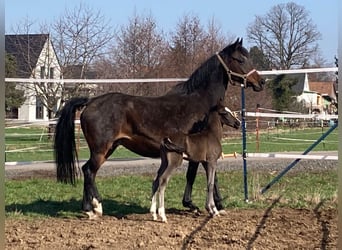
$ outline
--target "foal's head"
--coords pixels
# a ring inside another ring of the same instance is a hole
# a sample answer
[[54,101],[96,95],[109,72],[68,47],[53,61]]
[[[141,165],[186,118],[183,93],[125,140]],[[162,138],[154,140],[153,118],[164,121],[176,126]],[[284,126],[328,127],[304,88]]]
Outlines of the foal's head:
[[220,120],[223,125],[226,125],[234,128],[237,129],[240,127],[241,121],[236,117],[238,116],[227,107],[225,106],[220,102],[217,107],[217,111],[220,117]]

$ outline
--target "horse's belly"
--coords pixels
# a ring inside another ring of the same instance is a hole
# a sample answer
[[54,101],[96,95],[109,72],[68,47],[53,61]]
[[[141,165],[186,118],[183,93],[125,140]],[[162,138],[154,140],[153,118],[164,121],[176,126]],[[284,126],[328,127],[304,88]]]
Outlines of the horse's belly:
[[160,156],[160,144],[148,141],[148,140],[141,138],[136,138],[134,139],[128,139],[122,140],[121,145],[133,152],[142,156],[146,157],[159,158]]

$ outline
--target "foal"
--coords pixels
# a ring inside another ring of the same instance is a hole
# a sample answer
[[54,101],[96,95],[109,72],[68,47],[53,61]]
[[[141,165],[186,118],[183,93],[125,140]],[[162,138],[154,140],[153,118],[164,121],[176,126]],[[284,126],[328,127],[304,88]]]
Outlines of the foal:
[[163,222],[167,222],[164,204],[164,195],[166,187],[173,169],[181,165],[183,158],[191,161],[200,162],[205,166],[207,166],[207,188],[206,210],[213,216],[217,215],[218,211],[215,205],[213,197],[214,180],[217,161],[222,156],[222,148],[221,144],[222,134],[222,128],[224,124],[238,129],[240,125],[240,120],[226,107],[225,107],[220,103],[212,109],[208,116],[207,127],[199,133],[191,134],[176,134],[168,138],[164,138],[160,145],[161,153],[161,164],[152,186],[152,201],[150,211],[153,217],[153,220],[157,220],[157,194],[159,191],[159,203],[158,214],[161,218]]

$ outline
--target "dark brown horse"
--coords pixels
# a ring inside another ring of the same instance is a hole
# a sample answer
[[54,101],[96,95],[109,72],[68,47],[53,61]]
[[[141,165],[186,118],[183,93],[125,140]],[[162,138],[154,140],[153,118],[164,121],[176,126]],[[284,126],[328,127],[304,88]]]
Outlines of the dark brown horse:
[[82,130],[90,151],[90,158],[82,167],[84,178],[84,188],[82,208],[90,217],[102,215],[101,199],[95,183],[96,174],[100,167],[120,144],[139,155],[150,157],[160,157],[160,144],[163,138],[175,133],[190,133],[200,130],[209,112],[219,101],[224,99],[228,83],[239,84],[243,83],[247,87],[251,87],[256,91],[262,91],[264,81],[250,63],[247,50],[242,46],[242,40],[238,40],[211,57],[196,70],[192,74],[188,80],[175,86],[168,94],[158,97],[147,97],[133,96],[120,93],[109,93],[93,98],[74,98],[67,102],[61,111],[56,127],[54,148],[57,168],[57,181],[75,183],[78,172],[75,162],[77,158],[75,145],[74,124],[75,112],[82,109],[80,120]]
[[212,109],[208,116],[208,122],[206,127],[198,133],[186,134],[180,133],[174,134],[162,141],[160,149],[161,151],[161,164],[152,186],[152,199],[150,211],[154,220],[157,220],[157,197],[159,194],[159,201],[158,214],[164,222],[168,221],[165,214],[164,197],[166,187],[172,172],[175,168],[181,165],[183,158],[195,162],[200,162],[206,167],[207,181],[207,197],[206,208],[212,216],[216,215],[219,213],[214,201],[213,192],[214,194],[214,179],[217,161],[221,156],[222,152],[221,140],[222,138],[222,126],[225,125],[238,129],[240,125],[240,120],[226,107],[220,101],[217,106]]

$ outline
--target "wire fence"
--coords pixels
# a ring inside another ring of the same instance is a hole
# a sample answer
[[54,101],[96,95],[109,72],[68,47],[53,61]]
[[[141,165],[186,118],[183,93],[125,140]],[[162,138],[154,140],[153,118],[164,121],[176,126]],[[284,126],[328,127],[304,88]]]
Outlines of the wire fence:
[[[277,122],[271,117],[263,117],[247,116],[246,123],[248,150],[250,152],[272,152],[295,151],[302,151],[328,130],[332,123],[336,121],[335,119],[325,122],[314,120],[304,120],[307,118],[296,118],[297,120],[289,123],[287,119]],[[25,123],[11,122],[7,121],[5,131],[5,150],[6,162],[18,162],[53,161],[53,142],[54,134],[49,128],[49,122]],[[240,152],[242,147],[241,130],[237,130],[225,127],[224,132],[224,138],[222,142],[225,153]],[[77,148],[79,152],[80,159],[87,159],[88,155],[88,148],[77,119],[75,131]],[[337,136],[338,131],[336,131],[320,144],[319,150],[337,150],[338,141]],[[125,151],[119,147],[118,151]],[[125,153],[119,152],[119,156]],[[56,122],[52,120],[52,125]]]

